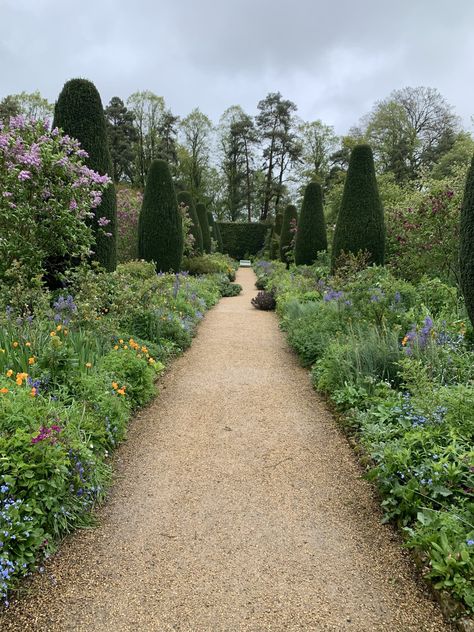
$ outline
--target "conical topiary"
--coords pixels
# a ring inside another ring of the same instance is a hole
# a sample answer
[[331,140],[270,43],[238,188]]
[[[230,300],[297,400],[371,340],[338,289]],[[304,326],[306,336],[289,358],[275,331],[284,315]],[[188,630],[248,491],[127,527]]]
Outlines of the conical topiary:
[[[58,127],[70,136],[79,140],[83,149],[88,152],[88,158],[84,160],[87,166],[103,175],[113,176],[113,168],[107,138],[106,123],[100,96],[93,83],[84,79],[72,79],[65,84],[57,100],[54,113],[53,128]],[[103,193],[101,204],[94,210],[95,218],[93,225],[96,243],[94,248],[95,252],[95,257],[106,270],[113,271],[116,267],[116,233],[117,229],[115,188],[111,183]],[[105,219],[98,224],[101,217]]]
[[179,271],[183,252],[183,242],[182,221],[178,209],[178,204],[168,164],[162,160],[152,161],[147,177],[142,206],[139,217],[138,233],[139,239],[139,257],[146,260],[155,262],[157,272]]
[[218,234],[216,229],[217,225],[214,219],[213,215],[211,211],[207,211],[208,222],[210,231],[211,237],[216,243],[216,249],[218,252],[222,252],[222,244],[219,240]]
[[459,259],[461,288],[464,296],[466,308],[471,322],[474,326],[474,158],[473,156],[467,176],[461,210],[460,227],[460,255]]
[[188,207],[188,212],[192,222],[191,231],[190,231],[194,238],[194,251],[200,254],[203,252],[203,237],[200,223],[197,214],[194,200],[190,192],[186,191],[180,191],[177,195],[178,204],[183,204]]
[[310,182],[305,190],[303,202],[298,224],[298,229],[295,242],[295,261],[296,265],[311,265],[316,259],[318,252],[327,250],[327,239],[322,197],[322,190],[320,184],[315,182]]
[[203,241],[203,248],[205,253],[211,253],[211,239],[208,221],[206,206],[202,203],[197,203],[196,210],[201,228]]
[[275,218],[274,225],[271,232],[270,241],[270,246],[269,253],[270,259],[279,259],[281,229],[283,221],[283,213],[278,213]]
[[352,150],[345,182],[342,201],[337,220],[333,243],[332,256],[332,267],[334,268],[338,257],[343,252],[350,252],[355,254],[360,251],[367,251],[370,255],[370,262],[376,264],[383,265],[385,250],[385,231],[383,209],[379,195],[375,172],[372,150],[369,145],[358,145]]
[[280,260],[288,265],[290,262],[290,256],[291,246],[294,234],[292,230],[298,219],[297,210],[294,205],[288,205],[285,209],[282,222],[280,240]]

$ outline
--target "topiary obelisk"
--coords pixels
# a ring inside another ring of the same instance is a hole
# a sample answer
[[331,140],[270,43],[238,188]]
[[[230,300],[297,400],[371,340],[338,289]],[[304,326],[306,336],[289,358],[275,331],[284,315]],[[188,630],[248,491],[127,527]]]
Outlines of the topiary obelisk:
[[[65,84],[55,105],[53,128],[58,127],[70,136],[80,141],[82,148],[89,154],[85,161],[87,166],[103,175],[107,174],[113,179],[113,168],[107,138],[105,117],[100,96],[95,86],[91,81],[84,79],[72,79]],[[116,197],[114,185],[110,184],[103,193],[101,204],[94,209],[95,219],[92,224],[96,243],[94,248],[96,260],[107,270],[111,271],[115,270],[117,261],[116,244],[117,221],[116,216]],[[105,221],[98,222],[103,217]]]
[[370,256],[370,263],[383,265],[385,252],[385,230],[383,208],[379,195],[375,172],[372,150],[369,145],[358,145],[352,150],[344,187],[341,205],[337,220],[333,243],[332,256],[332,268],[334,269],[337,259],[342,252],[355,253],[366,250]]
[[474,326],[474,158],[473,156],[467,176],[461,209],[460,226],[460,253],[459,257],[460,269],[460,283],[468,315]]
[[167,162],[163,160],[154,160],[151,165],[147,177],[142,206],[139,217],[138,232],[139,241],[138,245],[139,257],[146,260],[155,262],[157,272],[179,272],[183,251],[183,238],[182,221],[178,209],[178,204],[173,183]]
[[296,265],[311,265],[316,260],[318,252],[327,250],[327,240],[325,220],[323,209],[322,190],[320,184],[315,182],[310,182],[305,189],[304,197],[298,223],[298,229],[295,244],[295,261]]
[[199,219],[196,210],[196,208],[193,197],[189,191],[180,191],[177,196],[178,204],[183,204],[188,207],[188,213],[192,222],[190,231],[194,238],[194,251],[199,254],[202,254],[203,250],[203,236]]

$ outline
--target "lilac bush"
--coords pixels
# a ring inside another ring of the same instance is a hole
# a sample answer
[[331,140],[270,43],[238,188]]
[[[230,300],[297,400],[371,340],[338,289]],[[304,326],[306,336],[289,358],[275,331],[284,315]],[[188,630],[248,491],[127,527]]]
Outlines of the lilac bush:
[[[60,133],[58,129],[49,130],[47,121],[28,120],[20,116],[11,118],[8,125],[0,124],[0,223],[2,230],[0,241],[0,277],[4,282],[11,268],[21,267],[23,279],[39,278],[44,274],[46,260],[65,256],[81,260],[89,256],[93,247],[93,233],[91,224],[94,219],[93,209],[100,204],[103,190],[111,183],[110,177],[100,175],[83,164],[83,160],[87,155],[78,141]],[[107,235],[104,218],[98,218],[100,229]]]

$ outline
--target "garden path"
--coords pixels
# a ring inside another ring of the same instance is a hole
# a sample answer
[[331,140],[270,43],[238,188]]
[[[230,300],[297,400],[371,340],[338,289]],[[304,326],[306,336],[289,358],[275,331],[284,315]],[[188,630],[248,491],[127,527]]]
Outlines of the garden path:
[[47,564],[45,572],[33,580],[29,598],[15,602],[0,620],[0,630],[71,631],[247,632],[339,631],[442,632],[450,629],[418,583],[412,566],[392,528],[380,524],[381,514],[371,486],[364,481],[352,451],[280,333],[276,315],[255,310],[250,304],[255,278],[252,269],[240,269],[237,280],[245,287],[241,296],[223,299],[206,317],[190,350],[176,361],[163,379],[161,396],[137,417],[116,457],[117,478],[109,500],[99,514],[100,527],[83,531],[68,539],[57,556]]

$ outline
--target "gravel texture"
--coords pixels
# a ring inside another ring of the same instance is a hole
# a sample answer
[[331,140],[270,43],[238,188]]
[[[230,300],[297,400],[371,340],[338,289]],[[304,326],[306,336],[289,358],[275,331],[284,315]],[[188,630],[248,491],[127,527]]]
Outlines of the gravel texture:
[[440,632],[451,630],[419,582],[409,558],[392,528],[380,524],[381,514],[371,486],[364,480],[352,451],[280,333],[276,315],[253,309],[249,299],[255,294],[253,270],[239,269],[237,280],[245,288],[241,296],[223,299],[206,317],[190,350],[175,362],[162,382],[160,397],[138,416],[116,458],[116,481],[107,504],[99,511],[99,528],[82,531],[66,540],[60,552],[28,586],[28,595],[15,601],[0,618],[0,630],[74,631],[245,632],[341,631]]

